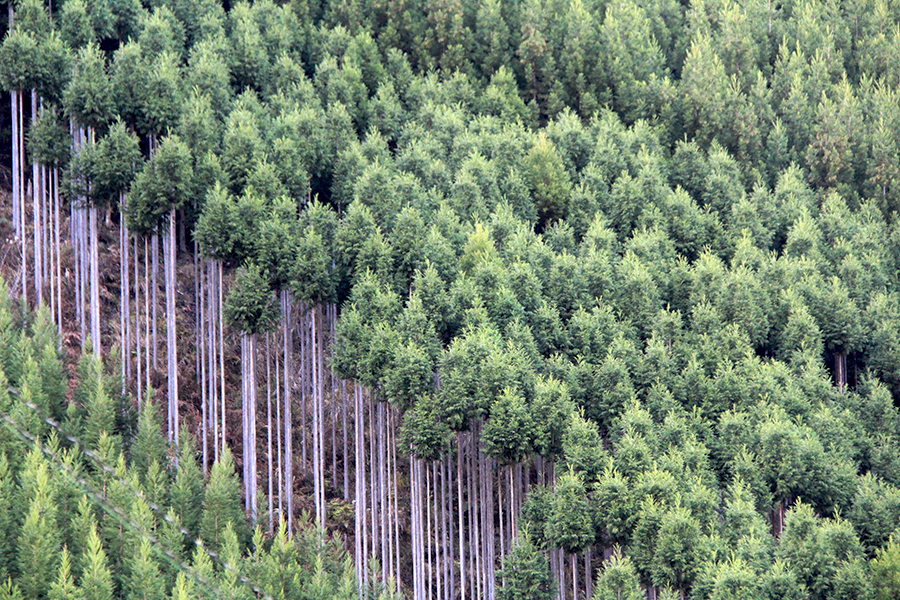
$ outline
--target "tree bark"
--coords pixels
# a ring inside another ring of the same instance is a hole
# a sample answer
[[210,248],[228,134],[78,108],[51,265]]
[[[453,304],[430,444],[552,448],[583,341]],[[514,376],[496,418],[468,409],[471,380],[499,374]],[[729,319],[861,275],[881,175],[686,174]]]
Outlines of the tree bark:
[[101,357],[102,343],[100,335],[100,312],[99,289],[99,259],[98,220],[97,207],[92,204],[89,209],[90,229],[90,290],[91,296],[90,300],[91,314],[91,334],[94,357]]
[[[43,276],[42,259],[43,248],[42,243],[42,227],[41,222],[42,204],[42,191],[40,183],[40,170],[37,162],[32,156],[32,200],[33,218],[34,276],[35,300],[38,306],[43,303],[42,290],[42,280]],[[36,89],[31,89],[31,125],[35,124],[37,117],[37,109],[38,99]]]
[[168,382],[168,393],[170,416],[170,439],[177,445],[179,441],[178,377],[177,341],[176,332],[176,305],[175,298],[176,276],[176,242],[175,238],[176,226],[175,208],[171,207],[169,213],[168,231],[165,239],[167,247],[166,258],[166,306],[167,330]]
[[457,490],[458,530],[459,554],[460,576],[460,597],[465,599],[466,595],[465,556],[464,537],[463,496],[463,454],[462,433],[457,431]]
[[293,501],[293,477],[292,454],[293,441],[292,432],[291,401],[293,365],[292,312],[292,305],[290,293],[284,289],[281,293],[281,304],[283,324],[283,341],[284,347],[283,351],[284,371],[284,408],[283,413],[284,435],[284,487],[282,493],[285,498],[287,517],[288,532],[292,531]]

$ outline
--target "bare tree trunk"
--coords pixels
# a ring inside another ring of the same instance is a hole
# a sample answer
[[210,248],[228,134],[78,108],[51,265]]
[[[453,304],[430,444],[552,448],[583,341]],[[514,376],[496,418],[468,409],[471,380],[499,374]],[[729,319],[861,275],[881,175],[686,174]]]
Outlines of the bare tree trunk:
[[442,566],[443,570],[444,592],[443,600],[449,600],[455,583],[452,573],[453,555],[452,535],[448,534],[451,518],[450,513],[452,506],[448,508],[448,504],[452,504],[450,497],[452,493],[452,482],[448,482],[448,471],[449,455],[445,455],[440,461],[441,477],[441,547],[443,551]]
[[248,474],[250,481],[250,510],[252,522],[255,526],[258,518],[257,465],[256,451],[257,447],[256,425],[257,403],[257,388],[256,373],[257,359],[256,355],[257,337],[256,332],[249,335],[249,372],[248,425],[248,444],[249,455]]
[[56,269],[56,275],[57,297],[56,302],[57,316],[58,334],[62,335],[62,314],[61,285],[61,268],[60,213],[59,184],[59,174],[58,169],[54,168],[53,173],[54,184],[53,188],[54,210],[55,215],[54,222],[54,236],[56,261],[55,265]]
[[590,547],[586,549],[584,554],[585,580],[586,591],[585,598],[589,599],[593,598],[593,585],[592,562],[592,551]]
[[355,440],[355,474],[354,478],[355,488],[355,543],[357,563],[357,581],[361,589],[368,583],[367,538],[366,514],[367,508],[365,486],[366,479],[364,449],[364,406],[362,389],[357,383],[353,383],[355,408],[354,426]]
[[142,405],[142,388],[144,384],[143,380],[142,363],[141,320],[140,291],[140,277],[138,255],[138,236],[134,236],[134,286],[135,302],[134,321],[135,343],[136,354],[135,358],[136,370],[136,388],[139,409]]
[[152,352],[153,370],[158,371],[158,291],[159,248],[159,237],[157,232],[154,232],[151,237],[152,253],[152,275],[151,279],[152,291]]
[[383,581],[388,581],[392,565],[390,549],[390,527],[388,521],[390,506],[388,497],[386,433],[385,403],[381,400],[378,404],[378,460],[379,466],[378,473],[379,495],[379,502],[381,509],[379,513],[381,519],[380,526],[380,540]]
[[226,403],[225,390],[224,367],[224,321],[223,317],[224,313],[223,308],[223,268],[222,261],[215,261],[216,271],[218,277],[217,288],[218,296],[216,305],[218,321],[219,367],[221,402],[221,452],[224,454],[226,447],[227,430],[226,417]]
[[168,232],[166,237],[167,251],[165,256],[166,260],[166,306],[167,330],[168,382],[168,392],[170,416],[170,439],[177,445],[179,441],[178,379],[177,339],[176,334],[176,309],[175,298],[176,276],[176,233],[175,210],[173,206],[169,212]]
[[309,349],[308,337],[309,329],[306,316],[307,308],[304,301],[301,305],[300,330],[300,351],[301,355],[300,364],[301,371],[300,375],[301,387],[300,385],[301,396],[301,469],[305,474],[307,467],[307,405],[310,393],[309,384],[311,379],[310,366],[308,357]]
[[341,379],[340,389],[342,405],[342,430],[343,470],[343,496],[345,501],[349,502],[350,497],[349,484],[348,439],[348,401],[346,385],[346,380]]
[[[40,182],[40,171],[38,163],[32,158],[32,201],[33,209],[34,273],[35,299],[38,306],[43,303],[42,284],[42,254],[43,250],[42,243],[41,207],[42,193]],[[31,89],[31,126],[37,121],[37,108],[38,100],[36,90]]]
[[389,429],[390,439],[389,446],[391,455],[392,469],[391,474],[393,501],[393,531],[395,555],[396,562],[394,569],[396,576],[397,594],[400,595],[400,583],[401,583],[400,570],[399,518],[398,494],[397,471],[397,451],[396,426],[397,414],[391,406]]
[[275,351],[274,363],[275,365],[275,415],[276,449],[277,497],[278,515],[279,524],[284,520],[283,503],[283,469],[281,404],[281,373],[280,360],[284,357],[279,355],[278,345],[279,341],[279,336],[276,330]]
[[376,403],[372,400],[371,391],[368,395],[369,433],[370,485],[370,495],[371,501],[370,508],[371,544],[372,560],[379,560],[378,552],[380,548],[378,530],[378,517],[381,499],[377,478],[379,473],[378,456],[375,449],[375,440],[379,435],[379,431],[376,425]]
[[410,455],[410,513],[412,550],[413,572],[413,598],[424,600],[422,590],[420,567],[421,559],[419,553],[419,541],[421,537],[419,518],[419,509],[418,474],[417,461],[414,456]]
[[843,393],[846,388],[847,383],[846,354],[839,352],[834,354],[835,374],[835,378],[839,392]]
[[431,516],[431,472],[430,465],[425,464],[425,471],[426,478],[425,485],[425,503],[426,507],[425,524],[425,534],[427,542],[426,555],[426,563],[427,575],[426,580],[428,600],[432,600],[432,589],[433,585],[432,578],[432,539]]
[[[209,457],[209,432],[211,428],[211,415],[215,415],[215,412],[210,410],[212,402],[212,396],[208,391],[208,373],[207,369],[208,357],[207,335],[209,310],[206,291],[208,287],[207,274],[201,263],[199,275],[195,279],[199,284],[199,288],[195,288],[195,299],[198,307],[197,318],[197,327],[198,331],[196,352],[199,358],[198,371],[200,378],[199,386],[201,391],[201,429],[203,473],[207,473]],[[195,243],[195,271],[196,269],[196,241]]]
[[131,359],[132,337],[133,336],[131,314],[131,274],[129,254],[130,236],[126,220],[123,213],[127,203],[127,196],[123,192],[119,194],[120,220],[120,230],[122,234],[122,241],[121,245],[122,253],[120,259],[123,277],[121,282],[122,298],[122,305],[121,312],[123,316],[124,333],[123,352],[125,374],[124,385],[131,380]]
[[321,532],[324,527],[322,500],[323,494],[322,488],[323,484],[322,469],[324,465],[324,459],[321,452],[323,426],[320,419],[320,404],[322,400],[319,394],[320,386],[320,374],[318,370],[317,352],[318,346],[316,323],[316,308],[312,308],[309,316],[311,323],[310,343],[308,347],[308,354],[311,360],[310,369],[312,376],[313,420],[313,470],[316,522]]
[[216,262],[211,260],[207,262],[207,273],[206,290],[207,300],[206,305],[208,310],[207,319],[208,377],[208,395],[210,402],[212,432],[213,462],[219,462],[219,434],[218,401],[216,384],[217,380],[216,343],[216,316],[217,312],[215,291],[216,287]]
[[267,331],[266,336],[266,397],[267,403],[266,407],[267,429],[267,481],[268,489],[267,489],[269,521],[269,533],[271,536],[274,530],[273,515],[274,511],[273,498],[273,472],[272,449],[272,408],[271,385],[271,362],[269,333]]
[[[144,319],[145,343],[151,340],[150,311],[150,279],[148,237],[144,234]],[[146,388],[149,394],[151,384],[150,369],[150,360],[151,350],[148,346],[145,350],[145,366]],[[148,394],[148,401],[150,400]]]
[[459,564],[460,566],[460,598],[466,598],[465,551],[463,507],[463,452],[462,433],[458,431],[457,436],[457,493],[458,497],[457,501],[458,517]]
[[283,494],[286,500],[286,504],[288,531],[292,531],[293,499],[292,433],[291,400],[291,387],[293,364],[292,315],[291,297],[288,291],[284,289],[281,293],[281,303],[283,323],[284,349],[284,409],[283,413],[284,433],[284,483]]
[[[336,443],[336,430],[337,406],[336,383],[335,376],[332,370],[328,369],[330,385],[329,394],[331,402],[331,446],[332,488],[338,488],[337,464]],[[335,330],[334,305],[327,305],[326,310],[326,328],[328,331],[327,346],[330,357],[335,335]]]
[[102,342],[100,335],[100,317],[99,284],[98,219],[97,208],[93,203],[90,207],[89,217],[90,219],[90,286],[91,298],[90,302],[91,308],[91,334],[94,354],[97,358],[101,356]]
[[577,553],[573,552],[570,556],[572,578],[573,600],[577,600],[578,596],[577,557]]
[[[17,91],[10,91],[11,120],[12,132],[11,140],[12,150],[12,184],[13,220],[16,237],[22,236],[20,221],[21,204],[20,199],[21,180],[19,162],[19,130],[21,126],[19,119],[19,111],[18,104],[19,96]],[[9,9],[11,15],[12,13],[12,4],[10,2]]]

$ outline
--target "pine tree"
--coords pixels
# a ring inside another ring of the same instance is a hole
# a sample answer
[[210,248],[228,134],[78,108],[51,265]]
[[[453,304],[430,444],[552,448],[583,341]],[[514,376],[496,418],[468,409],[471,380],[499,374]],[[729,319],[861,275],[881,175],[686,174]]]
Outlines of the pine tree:
[[17,544],[17,564],[20,575],[19,584],[28,598],[46,598],[58,567],[60,547],[60,532],[57,520],[57,510],[55,494],[50,479],[49,466],[43,459],[32,472],[31,468],[22,475],[28,475],[30,480],[23,480],[22,486],[32,498]]
[[61,554],[59,570],[57,579],[53,584],[48,594],[48,600],[82,600],[81,590],[75,584],[71,568],[72,566],[68,548],[64,546]]
[[131,449],[131,464],[134,471],[143,478],[146,474],[151,463],[155,461],[161,465],[167,464],[167,444],[159,420],[157,405],[148,398],[141,406],[138,421],[138,428]]
[[241,493],[240,484],[234,472],[234,465],[230,451],[227,446],[219,461],[214,464],[205,491],[203,502],[203,512],[200,522],[200,536],[207,548],[217,552],[223,543],[222,534],[227,524],[231,524],[242,543],[249,538],[249,532],[245,517],[241,507]]
[[192,439],[188,433],[182,433],[183,440],[179,447],[179,455],[178,466],[174,484],[171,489],[171,507],[179,519],[184,528],[188,530],[192,538],[200,537],[200,525],[204,502],[204,486],[203,475],[197,464],[195,447]]
[[123,591],[130,598],[138,600],[163,600],[167,597],[164,580],[156,561],[153,557],[149,540],[143,536],[137,554],[132,557],[129,570],[130,574]]
[[17,538],[19,533],[19,511],[14,510],[16,481],[5,450],[0,452],[0,580],[16,575]]
[[518,542],[504,561],[503,569],[498,574],[501,579],[507,583],[497,590],[498,600],[550,600],[555,597],[554,589],[551,583],[551,576],[547,557],[537,548],[533,544],[529,535],[525,533],[520,537]]
[[80,585],[84,600],[113,600],[113,583],[105,552],[95,526],[93,526],[89,536],[86,551],[84,571],[81,578]]
[[605,564],[602,571],[598,576],[594,591],[593,600],[641,600],[644,596],[636,570],[630,559],[622,553],[620,548],[616,547],[613,555]]

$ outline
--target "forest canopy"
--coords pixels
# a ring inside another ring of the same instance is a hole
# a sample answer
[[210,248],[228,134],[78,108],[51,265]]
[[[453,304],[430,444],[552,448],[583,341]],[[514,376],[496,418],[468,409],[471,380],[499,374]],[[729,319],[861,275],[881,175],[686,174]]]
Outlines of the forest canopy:
[[0,298],[0,577],[0,598],[370,598],[741,598],[830,600],[900,598],[900,64],[900,5],[885,0],[781,2],[698,0],[372,1],[12,0],[0,54],[0,84],[9,94],[13,188],[3,206],[12,285]]

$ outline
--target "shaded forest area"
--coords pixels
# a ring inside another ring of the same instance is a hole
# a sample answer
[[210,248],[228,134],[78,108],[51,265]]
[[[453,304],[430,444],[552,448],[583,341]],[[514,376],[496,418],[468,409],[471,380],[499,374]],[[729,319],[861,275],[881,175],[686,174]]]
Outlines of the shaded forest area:
[[0,84],[8,93],[10,192],[3,206],[3,271],[9,283],[0,298],[0,599],[202,598],[631,599],[888,599],[900,597],[900,221],[900,5],[888,1],[552,0],[281,2],[22,0],[10,4],[0,57]]

